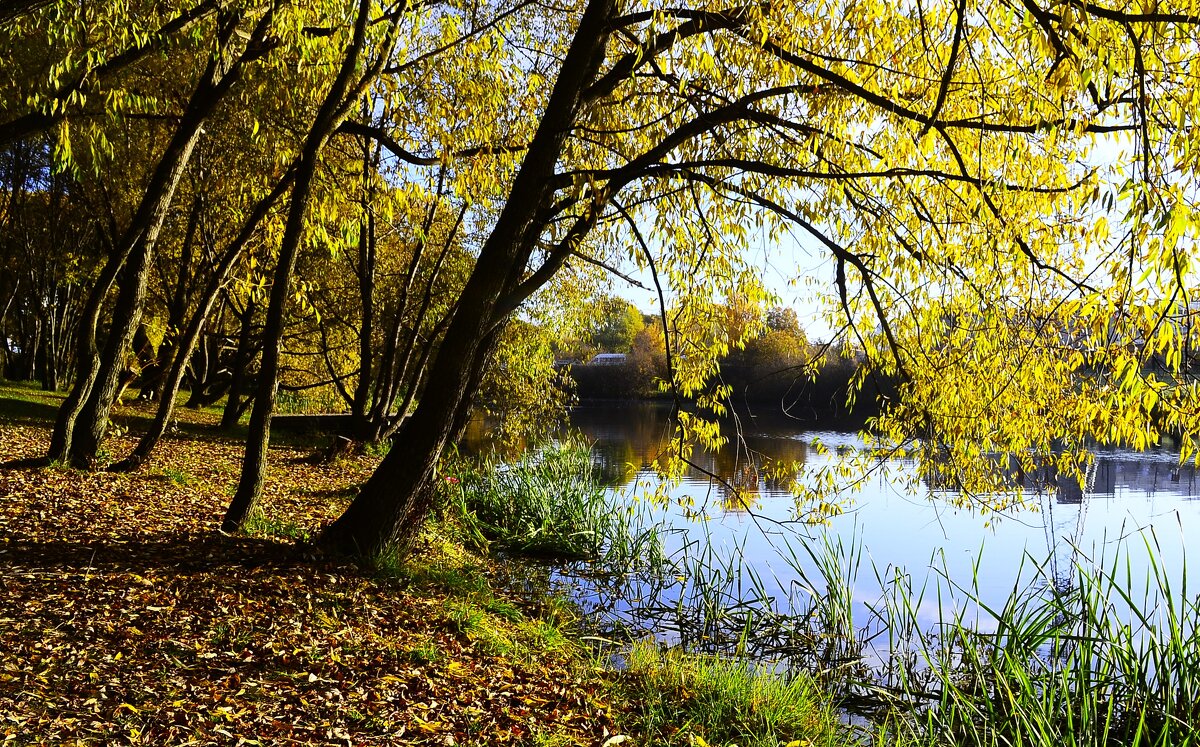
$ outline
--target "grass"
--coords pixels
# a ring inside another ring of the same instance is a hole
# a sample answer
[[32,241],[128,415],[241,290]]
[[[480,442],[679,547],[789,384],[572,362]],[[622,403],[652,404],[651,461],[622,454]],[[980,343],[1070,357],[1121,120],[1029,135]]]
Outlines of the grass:
[[623,699],[637,705],[633,725],[653,744],[669,747],[675,745],[736,744],[742,747],[817,746],[848,744],[846,729],[839,724],[825,697],[806,674],[781,674],[760,663],[684,653],[678,649],[664,650],[652,643],[640,642],[630,649],[619,685]]
[[969,604],[978,607],[996,630],[983,633],[960,614],[944,617],[934,630],[923,631],[911,624],[923,596],[906,591],[893,595],[883,612],[892,627],[909,631],[908,644],[919,656],[900,671],[901,692],[911,702],[932,698],[923,708],[892,711],[884,730],[903,745],[959,744],[974,747],[1039,744],[1067,747],[1102,745],[1170,747],[1200,744],[1200,598],[1187,595],[1186,568],[1181,569],[1182,586],[1175,589],[1169,573],[1154,559],[1162,556],[1154,531],[1143,537],[1151,564],[1142,578],[1133,574],[1127,561],[1119,556],[1107,562],[1076,562],[1070,584],[1054,584],[1040,565],[1031,584],[1014,588],[1002,606],[988,607],[981,599],[976,586],[959,590]]
[[[1157,558],[1164,557],[1157,535],[1150,529],[1139,549],[1120,542],[1109,559],[1077,560],[1068,579],[1052,577],[1049,561],[1014,570],[1021,581],[998,603],[990,603],[981,590],[978,573],[964,585],[953,584],[944,560],[940,570],[942,583],[915,589],[904,569],[874,570],[882,594],[870,607],[873,623],[858,630],[850,608],[863,553],[859,543],[795,538],[780,553],[799,578],[793,599],[772,598],[753,569],[744,567],[739,555],[719,557],[709,543],[699,542],[677,566],[684,573],[674,618],[681,640],[693,649],[760,656],[783,655],[791,669],[811,673],[825,693],[872,714],[875,744],[903,747],[1055,745],[1059,747],[1178,747],[1200,745],[1200,599],[1188,591],[1186,567],[1167,570]],[[1131,571],[1130,552],[1136,548],[1151,561],[1143,576]],[[878,646],[882,664],[873,668],[863,662],[867,645]],[[925,623],[929,609],[940,611],[936,624]]]
[[[248,535],[293,541],[303,543],[309,542],[312,538],[310,528],[294,521],[267,516],[261,511],[257,511],[249,517],[243,530]],[[180,485],[188,484],[187,480],[181,481],[176,479],[168,474],[168,478]]]
[[191,476],[184,470],[172,467],[165,467],[161,470],[163,477],[181,487],[189,485],[192,481]]
[[589,445],[569,439],[526,454],[507,464],[492,457],[475,466],[460,461],[445,478],[444,491],[453,510],[462,520],[469,535],[484,539],[507,551],[524,555],[568,559],[602,560],[629,565],[654,556],[658,549],[656,530],[641,531],[629,513],[612,505],[593,462]]

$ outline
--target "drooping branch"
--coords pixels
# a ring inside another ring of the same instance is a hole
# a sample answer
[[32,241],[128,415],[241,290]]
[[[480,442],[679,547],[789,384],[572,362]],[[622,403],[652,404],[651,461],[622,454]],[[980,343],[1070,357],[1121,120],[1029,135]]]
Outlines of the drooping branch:
[[[49,97],[57,103],[62,104],[73,94],[87,92],[94,89],[97,84],[112,77],[155,52],[162,51],[175,36],[219,9],[222,3],[218,0],[204,0],[198,4],[176,16],[147,37],[140,43],[112,57],[95,67],[78,73],[69,82],[60,85]],[[66,106],[57,106],[49,113],[45,110],[32,111],[0,124],[0,147],[16,141],[49,129],[69,114]]]

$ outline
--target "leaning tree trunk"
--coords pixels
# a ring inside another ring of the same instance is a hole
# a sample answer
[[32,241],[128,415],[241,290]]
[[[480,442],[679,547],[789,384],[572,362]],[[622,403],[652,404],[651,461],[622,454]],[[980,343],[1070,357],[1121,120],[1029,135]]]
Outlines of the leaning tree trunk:
[[[304,232],[304,225],[311,196],[311,188],[322,150],[348,112],[348,102],[354,101],[382,66],[383,55],[373,72],[352,85],[358,63],[365,49],[370,10],[370,0],[360,0],[352,38],[338,73],[323,102],[303,145],[296,168],[296,176],[268,305],[264,331],[263,349],[255,401],[251,413],[245,453],[238,486],[222,523],[222,530],[228,532],[241,530],[255,510],[264,483],[270,425],[278,389],[278,371],[289,286]],[[392,29],[396,29],[396,19],[392,18]]]
[[223,55],[237,35],[241,19],[237,14],[220,18],[215,47],[222,52],[212,56],[188,102],[183,115],[151,179],[134,220],[125,235],[121,261],[127,264],[113,322],[101,361],[86,376],[91,382],[72,420],[73,426],[66,438],[64,452],[68,462],[82,466],[92,462],[106,430],[122,367],[122,360],[140,321],[149,261],[178,185],[207,119],[239,79],[246,63],[262,55],[260,45],[271,24],[272,14],[269,10],[257,23],[242,53],[228,64]]
[[74,363],[75,367],[72,386],[57,414],[47,458],[53,461],[67,461],[70,450],[76,420],[94,384],[99,368],[99,353],[96,342],[103,303],[124,262],[124,256],[118,253],[115,247],[89,295],[75,337]]
[[88,397],[76,420],[67,459],[72,466],[86,468],[91,466],[107,429],[110,413],[120,387],[120,380],[124,368],[125,354],[139,328],[146,288],[149,255],[152,250],[152,242],[143,242],[142,246],[125,268],[125,274],[119,286],[118,298],[113,313],[112,326],[106,340],[95,380]]
[[444,448],[454,435],[478,387],[480,375],[494,348],[496,328],[507,314],[502,300],[524,269],[524,260],[542,228],[534,221],[550,195],[553,174],[568,132],[577,118],[585,89],[602,64],[610,17],[614,11],[614,0],[590,0],[565,58],[541,120],[495,226],[481,250],[430,371],[421,400],[396,437],[390,451],[343,515],[322,534],[318,544],[330,551],[371,556],[391,549],[405,551],[427,516],[435,498],[435,474]]
[[[199,340],[206,321],[242,250],[273,205],[291,184],[293,172],[289,172],[272,191],[258,202],[236,237],[226,248],[205,287],[200,303],[193,313],[182,335],[176,341],[169,367],[164,378],[155,418],[149,430],[143,435],[132,453],[114,467],[114,471],[134,470],[145,462],[166,431],[172,415],[186,368]],[[239,342],[234,375],[239,375],[236,367],[242,365],[243,344],[247,335],[243,329],[243,340]],[[247,305],[247,315],[253,317],[253,303]]]

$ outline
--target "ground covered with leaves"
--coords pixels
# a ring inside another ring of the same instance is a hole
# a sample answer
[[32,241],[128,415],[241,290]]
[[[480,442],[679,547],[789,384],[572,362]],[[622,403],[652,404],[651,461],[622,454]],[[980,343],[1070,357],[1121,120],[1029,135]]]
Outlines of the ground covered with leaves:
[[[237,477],[241,450],[236,440],[181,435],[163,442],[152,463],[133,475],[26,466],[0,468],[0,737],[5,744],[601,744],[617,731],[599,674],[562,633],[566,614],[549,604],[532,607],[486,581],[478,559],[435,537],[426,538],[418,558],[391,574],[306,555],[296,542],[339,513],[376,461],[370,456],[347,456],[322,466],[306,461],[313,449],[275,447],[261,521],[252,536],[227,537],[216,531]],[[0,463],[44,454],[50,431],[14,402],[0,422]],[[108,446],[118,457],[133,441],[117,437]]]

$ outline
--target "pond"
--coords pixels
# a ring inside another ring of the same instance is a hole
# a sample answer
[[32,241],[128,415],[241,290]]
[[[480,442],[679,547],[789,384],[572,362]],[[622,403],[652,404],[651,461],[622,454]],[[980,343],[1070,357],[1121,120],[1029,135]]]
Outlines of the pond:
[[[906,488],[914,464],[891,459],[856,488],[839,496],[844,512],[820,527],[796,521],[797,502],[785,486],[753,478],[752,455],[799,462],[817,469],[835,457],[811,447],[815,439],[832,448],[853,449],[861,445],[853,426],[812,428],[787,417],[761,415],[740,417],[741,447],[696,457],[699,469],[665,489],[672,501],[653,505],[640,498],[661,484],[650,465],[672,436],[668,408],[652,404],[609,403],[576,407],[570,425],[594,443],[593,454],[610,482],[614,506],[636,506],[642,523],[661,523],[666,553],[689,556],[695,579],[683,570],[664,583],[630,575],[617,583],[592,577],[584,567],[557,570],[556,581],[605,624],[701,648],[723,649],[760,634],[769,617],[811,615],[813,600],[829,595],[831,584],[844,587],[845,606],[860,637],[879,633],[882,595],[899,577],[912,595],[917,622],[931,625],[957,613],[984,631],[996,622],[987,610],[1028,594],[1050,594],[1071,586],[1075,565],[1113,567],[1140,585],[1156,566],[1175,589],[1182,589],[1186,540],[1200,536],[1200,487],[1194,467],[1178,465],[1177,454],[1166,448],[1146,453],[1112,450],[1099,453],[1087,487],[1036,495],[1034,509],[989,516],[952,506],[944,493]],[[778,653],[779,637],[757,641],[759,654]],[[753,608],[755,615],[737,614]]]

